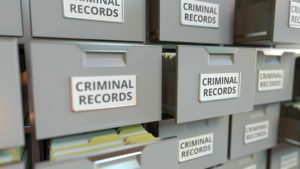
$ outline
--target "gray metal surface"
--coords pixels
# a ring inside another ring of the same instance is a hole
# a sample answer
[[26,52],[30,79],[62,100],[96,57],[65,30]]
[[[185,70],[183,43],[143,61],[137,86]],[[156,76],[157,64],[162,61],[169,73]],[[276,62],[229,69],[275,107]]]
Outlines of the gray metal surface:
[[[232,116],[231,125],[231,132],[230,155],[230,159],[235,159],[247,155],[260,151],[262,151],[272,147],[276,146],[277,142],[278,127],[279,123],[280,109],[280,104],[270,104],[266,105],[256,106],[252,112],[243,113],[237,114]],[[245,126],[258,123],[268,121],[269,121],[269,133],[267,138],[254,142],[245,145]]]
[[[269,163],[270,169],[281,169],[281,163],[284,161],[281,161],[284,156],[287,156],[293,154],[298,154],[298,165],[288,169],[299,169],[300,167],[300,163],[299,165],[300,159],[300,149],[299,147],[295,147],[288,144],[282,143],[276,147],[272,149],[271,150],[271,155],[269,161]],[[291,164],[291,160],[289,163]],[[286,159],[289,160],[291,159]]]
[[[158,46],[150,46],[123,44],[110,44],[69,42],[49,41],[40,41],[36,40],[31,43],[30,50],[30,71],[31,86],[33,93],[32,108],[36,115],[37,138],[42,139],[85,132],[148,122],[161,120],[161,54],[162,48]],[[108,76],[110,75],[137,75],[137,102],[136,106],[124,107],[81,112],[73,112],[71,108],[70,79],[73,76],[80,76],[84,77],[91,76]],[[117,57],[121,52],[124,57],[121,58]],[[121,62],[125,64],[118,64]]]
[[[267,169],[267,152],[265,151],[261,151],[263,152],[258,152],[253,154],[238,158],[239,159],[229,161],[224,164],[223,166],[217,167],[215,168],[218,169]],[[271,169],[273,169],[272,167]]]
[[3,0],[1,1],[0,10],[0,23],[1,21],[0,30],[0,35],[9,36],[22,36],[23,34],[22,26],[21,7],[21,0]]
[[125,18],[123,23],[118,23],[108,22],[89,20],[69,18],[64,17],[63,10],[63,0],[31,0],[30,2],[32,26],[32,36],[35,37],[60,38],[80,39],[103,40],[126,41],[136,41],[140,42],[145,41],[146,35],[146,0],[124,0],[124,14]]
[[[229,123],[229,116],[217,118],[182,124],[176,124],[174,120],[168,120],[159,122],[159,137],[164,138],[172,137],[173,136],[177,136],[179,140],[199,136],[204,135],[210,133],[214,133],[214,145],[213,154],[208,155],[197,158],[187,161],[179,163],[179,169],[203,169],[217,165],[223,163],[227,160],[228,133]],[[178,151],[178,147],[173,147]],[[178,162],[178,157],[176,161]]]
[[175,162],[178,156],[178,152],[173,148],[178,146],[178,142],[177,139],[171,139],[169,140],[165,140],[158,143],[151,144],[146,146],[144,150],[141,153],[141,155],[135,156],[123,159],[116,160],[114,161],[103,163],[103,165],[98,165],[98,167],[95,167],[92,161],[86,158],[75,160],[68,160],[48,162],[41,163],[36,165],[36,169],[64,169],[68,168],[79,169],[98,169],[106,167],[112,169],[131,169],[130,165],[122,165],[122,163],[127,161],[136,160],[139,164],[138,169],[151,169],[155,168],[174,169],[178,169],[178,163]]
[[25,169],[25,166],[23,162],[18,163],[12,164],[1,166],[0,165],[0,169]]
[[[294,78],[295,58],[296,54],[295,53],[283,50],[272,49],[270,54],[270,49],[258,49],[256,59],[256,70],[255,74],[256,78],[255,86],[255,105],[265,104],[278,102],[290,100],[292,99],[293,86]],[[258,91],[258,75],[260,70],[282,70],[284,71],[283,78],[283,88],[278,90],[264,91]]]
[[[254,86],[255,54],[256,50],[249,48],[239,48],[217,47],[185,46],[178,46],[177,51],[177,56],[168,64],[174,67],[175,71],[165,73],[164,78],[166,82],[168,92],[165,96],[163,100],[164,107],[169,114],[175,114],[178,123],[182,123],[223,116],[236,113],[245,112],[253,110],[254,98]],[[237,98],[203,102],[199,101],[199,75],[205,73],[237,73],[238,71],[241,75],[240,94]]]
[[0,118],[0,150],[7,148],[20,146],[24,144],[24,136],[23,113],[22,109],[21,86],[20,77],[19,58],[19,54],[17,42],[17,38],[0,38],[0,53],[1,57],[0,66],[0,78],[2,79],[0,85]]
[[[181,0],[149,0],[150,6],[150,39],[154,41],[180,42],[200,43],[209,44],[232,44],[233,40],[234,14],[235,4],[235,0],[202,0],[200,1],[218,4],[220,5],[219,28],[211,28],[195,26],[189,26],[181,24],[180,13],[181,15],[180,6]],[[170,9],[172,10],[165,10]]]

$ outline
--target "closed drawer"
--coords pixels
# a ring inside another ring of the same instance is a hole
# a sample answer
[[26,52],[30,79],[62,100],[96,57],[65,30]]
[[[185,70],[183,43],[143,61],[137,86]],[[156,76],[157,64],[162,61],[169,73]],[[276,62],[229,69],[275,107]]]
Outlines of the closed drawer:
[[[158,46],[150,46],[118,44],[83,43],[50,41],[33,41],[30,46],[31,55],[30,58],[32,89],[33,95],[32,106],[36,116],[37,139],[42,139],[73,134],[141,123],[161,120],[161,54],[162,48]],[[54,126],[49,129],[49,125]]]
[[269,164],[270,168],[275,169],[286,169],[284,168],[291,169],[298,169],[300,166],[299,161],[300,163],[300,148],[298,147],[292,146],[288,144],[283,143],[270,150],[270,157]]
[[294,73],[295,61],[295,53],[287,50],[265,49],[258,49],[256,59],[256,78],[255,101],[255,105],[272,103],[290,100],[292,99]]
[[7,36],[22,36],[23,34],[22,25],[21,6],[21,0],[3,0],[1,1],[0,10],[0,20],[1,24],[0,29],[0,35]]
[[22,104],[21,93],[20,71],[19,64],[19,57],[17,39],[15,38],[0,38],[0,53],[1,57],[0,66],[0,78],[2,79],[0,85],[0,132],[0,150],[8,148],[22,146],[24,143],[24,133]]
[[229,120],[229,116],[224,117],[216,118],[182,124],[176,124],[174,120],[167,120],[159,122],[159,138],[167,138],[173,136],[178,137],[179,141],[178,146],[173,148],[177,150],[179,154],[178,158],[175,162],[179,163],[179,169],[203,169],[217,165],[223,163],[227,160],[228,133]]
[[235,113],[245,112],[253,110],[254,98],[254,83],[248,83],[254,81],[255,61],[255,49],[247,48],[213,47],[193,46],[178,46],[176,52],[172,53],[173,57],[165,57],[169,55],[165,53],[164,61],[163,76],[164,80],[163,85],[163,105],[164,111],[175,116],[178,123],[182,123],[223,116]]
[[252,112],[243,113],[234,115],[231,118],[231,132],[230,155],[230,159],[236,159],[236,158],[251,154],[255,152],[262,151],[272,147],[276,146],[277,142],[277,138],[280,112],[280,104],[271,104],[269,105],[256,106]]
[[89,1],[85,0],[80,2],[76,0],[30,0],[31,15],[32,23],[32,35],[35,37],[60,38],[82,39],[101,40],[126,41],[144,41],[146,36],[146,0],[124,0],[102,1]]
[[172,139],[168,139],[155,143],[147,145],[142,146],[138,146],[117,151],[112,151],[108,153],[99,153],[101,154],[83,158],[73,159],[60,161],[46,162],[36,165],[36,169],[64,169],[68,168],[81,169],[83,168],[88,169],[107,169],[133,168],[140,169],[165,168],[168,169],[178,169],[178,164],[174,162],[178,156],[178,152],[174,148],[178,145],[177,139],[173,138]]
[[221,166],[216,168],[217,169],[267,169],[267,151],[262,151],[260,152],[259,152],[241,157],[237,159],[226,162],[225,164]]
[[[149,27],[150,40],[155,41],[179,42],[213,44],[232,44],[233,38],[234,14],[235,4],[235,0],[200,0],[202,1],[194,0],[149,0],[150,16],[150,22]],[[170,9],[172,10],[165,10]]]

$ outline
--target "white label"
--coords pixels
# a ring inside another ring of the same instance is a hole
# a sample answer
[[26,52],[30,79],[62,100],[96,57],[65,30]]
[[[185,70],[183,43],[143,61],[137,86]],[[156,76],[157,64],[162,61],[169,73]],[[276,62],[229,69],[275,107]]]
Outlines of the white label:
[[290,3],[290,11],[289,26],[295,28],[300,28],[300,3],[293,0],[291,0]]
[[298,166],[298,161],[299,157],[298,152],[293,152],[295,153],[291,153],[287,155],[281,157],[280,168],[281,169],[290,169],[294,168]]
[[179,162],[182,162],[190,160],[204,156],[211,154],[213,154],[214,138],[214,134],[212,133],[204,135],[203,135],[185,139],[179,141]]
[[219,28],[219,19],[220,13],[219,4],[205,2],[198,0],[181,0],[181,24],[191,26],[207,27],[214,28]]
[[258,91],[265,91],[278,90],[283,88],[283,81],[284,71],[282,70],[261,70],[259,71],[258,82]]
[[122,107],[132,106],[136,105],[137,101],[136,91],[137,89],[136,75],[129,75],[125,76],[110,76],[88,77],[71,77],[72,99],[72,108],[75,112],[79,111],[83,111],[103,109]]
[[244,141],[246,145],[247,144],[259,141],[265,139],[269,137],[269,121],[266,121],[257,123],[253,124],[247,125],[245,127]]
[[240,73],[220,73],[216,74],[201,74],[200,77],[200,91],[199,98],[201,102],[217,100],[221,100],[226,99],[235,98],[239,97],[240,93],[241,77]]
[[252,165],[250,166],[243,168],[245,169],[257,169],[257,166],[256,165]]
[[103,21],[110,22],[115,22],[120,23],[124,22],[124,0],[71,0],[65,0],[63,1],[64,5],[64,16],[68,18],[82,19],[89,20]]

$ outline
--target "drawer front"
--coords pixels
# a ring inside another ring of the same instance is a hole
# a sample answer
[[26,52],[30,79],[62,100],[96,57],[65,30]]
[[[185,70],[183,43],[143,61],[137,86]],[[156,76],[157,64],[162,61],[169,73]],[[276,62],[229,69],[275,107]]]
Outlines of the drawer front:
[[0,5],[0,20],[1,24],[0,29],[0,35],[9,36],[22,36],[23,34],[22,24],[21,7],[21,0],[3,0],[1,1],[2,5]]
[[17,39],[13,38],[0,38],[0,52],[1,56],[0,67],[0,78],[3,79],[0,84],[0,118],[0,150],[3,149],[20,146],[24,144],[24,133],[22,104],[21,95],[21,87],[20,76],[19,59],[18,50]]
[[294,76],[295,58],[295,54],[284,50],[275,50],[271,49],[263,50],[258,49],[257,55],[256,72],[256,82],[255,105],[272,103],[290,100],[292,99],[293,81]]
[[[120,154],[120,152],[116,151],[109,154],[103,154],[101,155],[107,158],[101,158],[101,160],[95,160],[100,157],[95,156],[95,157],[76,159],[66,160],[58,162],[52,161],[54,162],[46,162],[36,165],[36,169],[63,169],[67,168],[80,169],[84,168],[87,169],[100,169],[105,168],[114,169],[127,168],[144,169],[163,168],[174,169],[178,169],[178,164],[176,161],[178,154],[174,147],[176,147],[178,143],[178,139],[168,139],[162,141],[158,143],[147,145],[139,152],[133,152],[126,154]],[[124,150],[129,152],[132,150]],[[163,161],[160,157],[164,157]],[[115,158],[119,156],[121,158]]]
[[146,33],[146,0],[115,0],[108,4],[101,4],[106,1],[84,1],[78,2],[75,0],[31,0],[32,33],[34,37],[64,38],[79,39],[105,40],[128,41],[139,41],[141,42],[145,40]]
[[271,168],[274,169],[298,169],[300,166],[300,149],[299,147],[295,147],[284,143],[282,144],[281,144],[271,150],[270,165]]
[[[254,83],[248,83],[254,81],[255,59],[254,57],[255,49],[235,48],[207,47],[178,46],[178,61],[177,98],[177,122],[180,123],[217,117],[228,115],[234,113],[238,113],[253,110],[254,94]],[[222,78],[220,79],[224,81],[213,80]]]
[[[161,54],[162,48],[154,46],[136,46],[120,44],[77,43],[42,41],[35,41],[31,43],[31,74],[33,97],[33,108],[36,115],[37,135],[38,139],[48,138],[91,131],[142,123],[153,121],[161,120]],[[49,129],[49,125],[54,126]]]
[[[234,18],[235,0],[203,0],[199,1],[195,0],[190,1],[186,0],[154,0],[156,1],[150,2],[152,15],[151,13],[151,18],[152,16],[150,25],[152,30],[151,31],[152,36],[157,36],[157,39],[161,41],[180,42],[220,44],[232,44],[233,30],[234,22]],[[195,11],[198,6],[204,6],[209,8],[212,12],[204,12],[206,11],[199,12]],[[164,10],[166,9],[173,9],[171,10]]]
[[261,151],[263,152],[257,152],[257,153],[245,156],[231,161],[229,161],[222,166],[216,168],[219,169],[267,169],[267,152],[265,151]]
[[[183,124],[176,124],[175,121],[164,121],[160,122],[159,127],[159,137],[163,138],[167,138],[173,136],[177,136],[179,140],[179,144],[176,148],[179,153],[179,157],[177,160],[181,169],[194,169],[199,168],[199,164],[201,164],[201,169],[207,168],[225,162],[227,159],[228,129],[229,121],[229,116],[224,117],[211,119],[194,122]],[[200,143],[200,140],[205,142],[201,145],[191,146],[190,143],[194,141],[197,142],[197,139]]]
[[25,169],[25,166],[23,162],[20,163],[12,164],[1,166],[0,165],[0,169]]
[[291,0],[283,1],[277,0],[276,3],[275,9],[274,30],[274,40],[275,42],[284,43],[300,43],[300,41],[298,37],[300,36],[300,15],[299,10],[300,4],[300,0]]
[[230,159],[235,159],[242,156],[256,152],[265,150],[269,148],[274,147],[277,143],[277,138],[279,121],[280,109],[280,104],[271,104],[269,105],[264,105],[255,107],[254,111],[245,113],[237,114],[232,116],[231,133],[231,146]]

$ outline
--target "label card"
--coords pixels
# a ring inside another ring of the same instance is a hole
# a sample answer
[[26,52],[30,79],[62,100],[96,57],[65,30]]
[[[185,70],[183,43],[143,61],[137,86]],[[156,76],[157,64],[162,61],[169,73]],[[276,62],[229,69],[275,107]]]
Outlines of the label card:
[[289,22],[289,26],[293,28],[300,28],[300,2],[296,2],[295,0],[290,0],[290,11]]
[[259,141],[265,139],[269,137],[269,128],[270,122],[268,121],[263,121],[265,122],[261,122],[247,125],[245,127],[244,141],[246,145],[247,144]]
[[109,0],[105,1],[101,0],[63,0],[63,4],[64,8],[63,7],[64,16],[67,18],[71,18],[88,20],[92,20],[110,22],[123,23],[124,21],[124,0]]
[[219,28],[219,23],[220,9],[219,4],[205,2],[198,0],[181,0],[181,24],[191,26],[195,26],[213,28]]
[[81,111],[86,111],[104,109],[114,108],[121,107],[133,106],[137,104],[137,88],[136,75],[126,75],[124,76],[110,76],[88,77],[72,77],[71,80],[72,104],[72,110],[76,112]]
[[210,134],[207,134],[190,138],[184,139],[179,141],[179,162],[183,162],[197,158],[211,154],[213,154],[214,144],[214,134],[212,133],[208,133]]
[[257,166],[256,165],[252,165],[250,166],[243,168],[245,169],[257,169]]
[[221,100],[225,99],[238,98],[240,95],[241,75],[240,73],[216,73],[214,74],[200,74],[200,90],[199,98],[201,102],[211,101],[216,100]]
[[267,91],[283,89],[283,85],[284,71],[282,70],[261,70],[259,71],[258,80],[258,91]]
[[295,153],[291,153],[281,157],[280,168],[281,169],[292,169],[297,167],[298,165],[299,156],[298,152],[293,152]]

